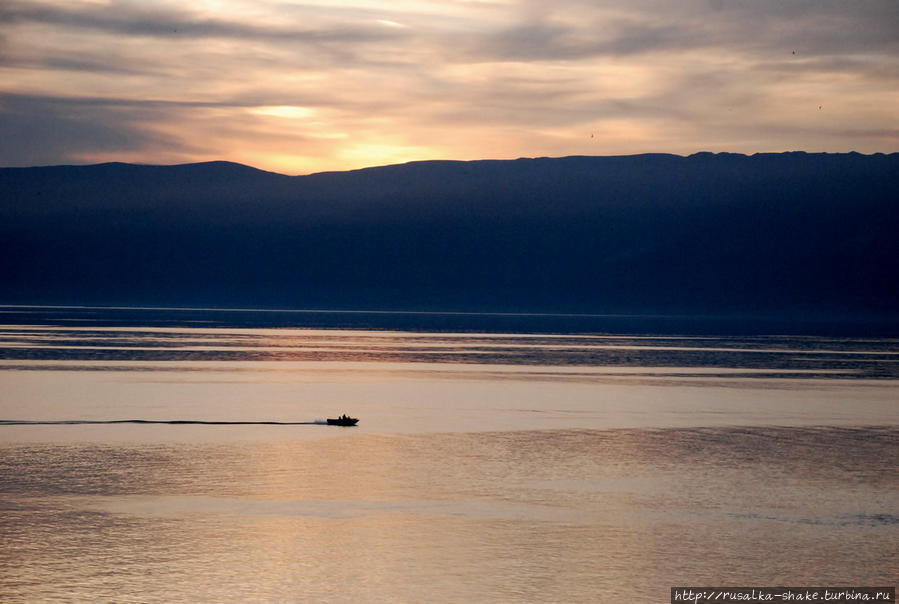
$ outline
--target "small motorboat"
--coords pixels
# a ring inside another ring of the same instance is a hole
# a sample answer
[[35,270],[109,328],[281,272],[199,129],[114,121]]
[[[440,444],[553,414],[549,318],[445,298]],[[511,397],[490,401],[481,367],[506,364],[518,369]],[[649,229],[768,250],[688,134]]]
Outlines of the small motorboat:
[[337,418],[327,418],[327,425],[348,426],[353,426],[357,424],[359,420],[355,418],[350,417],[344,414]]

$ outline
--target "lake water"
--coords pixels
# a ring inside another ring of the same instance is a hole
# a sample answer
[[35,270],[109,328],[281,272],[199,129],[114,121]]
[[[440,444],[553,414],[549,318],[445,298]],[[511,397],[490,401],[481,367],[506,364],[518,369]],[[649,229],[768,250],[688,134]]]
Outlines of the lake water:
[[[5,307],[0,310],[0,426],[0,602],[667,602],[671,585],[895,585],[899,576],[899,339],[797,330],[741,330],[738,323],[656,318],[417,315]],[[144,420],[313,422],[342,413],[361,418],[354,429],[319,425],[77,424],[26,422]]]

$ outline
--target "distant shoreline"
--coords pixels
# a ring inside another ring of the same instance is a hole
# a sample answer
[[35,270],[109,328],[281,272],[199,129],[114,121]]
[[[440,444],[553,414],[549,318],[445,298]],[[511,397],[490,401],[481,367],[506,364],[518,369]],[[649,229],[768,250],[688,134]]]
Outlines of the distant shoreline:
[[172,331],[187,327],[215,329],[267,329],[358,330],[382,332],[491,334],[495,335],[542,334],[548,337],[575,337],[601,334],[625,337],[710,336],[811,336],[899,338],[899,315],[815,315],[809,314],[725,315],[525,313],[378,310],[248,309],[74,305],[6,305],[0,305],[0,324],[26,329],[75,330],[110,330],[123,329]]

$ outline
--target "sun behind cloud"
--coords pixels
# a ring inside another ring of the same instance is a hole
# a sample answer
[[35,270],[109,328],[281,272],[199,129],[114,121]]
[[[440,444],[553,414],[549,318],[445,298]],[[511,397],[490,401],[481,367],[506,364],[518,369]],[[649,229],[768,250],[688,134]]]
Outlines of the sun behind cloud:
[[3,9],[5,48],[0,70],[0,166],[116,161],[160,162],[229,159],[289,173],[347,169],[420,159],[467,159],[576,154],[595,155],[712,150],[747,152],[783,150],[889,152],[899,147],[895,108],[899,103],[894,0],[871,0],[855,5],[798,5],[766,0],[749,3],[663,3],[652,0],[536,3],[529,0],[474,2],[353,0],[346,2],[264,0],[183,4],[165,0],[136,3],[125,0],[6,0]]

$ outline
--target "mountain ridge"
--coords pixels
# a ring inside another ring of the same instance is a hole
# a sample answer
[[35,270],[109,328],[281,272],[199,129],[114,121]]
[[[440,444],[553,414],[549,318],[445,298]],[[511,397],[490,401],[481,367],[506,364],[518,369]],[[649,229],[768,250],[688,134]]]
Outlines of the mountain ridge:
[[559,312],[785,312],[898,313],[899,246],[893,233],[899,232],[899,154],[785,154],[654,154],[466,161],[436,160],[289,177],[230,162],[152,166],[112,163],[92,165],[0,169],[0,277],[5,284],[0,302],[165,305],[218,305],[300,308],[320,307]]
[[663,158],[674,158],[685,159],[701,157],[740,158],[757,158],[781,156],[809,156],[832,157],[846,156],[871,157],[890,157],[899,156],[899,152],[878,152],[866,154],[854,151],[842,152],[818,152],[796,151],[744,153],[700,151],[686,155],[671,153],[642,153],[623,155],[606,155],[602,156],[588,155],[544,156],[524,156],[512,159],[498,159],[488,158],[469,160],[437,159],[415,160],[393,164],[376,165],[344,170],[328,170],[303,174],[288,174],[260,168],[250,165],[223,159],[171,164],[140,163],[116,161],[103,162],[91,164],[61,164],[26,166],[0,166],[0,170],[8,170],[23,171],[39,169],[71,168],[124,167],[157,168],[184,168],[208,166],[216,166],[248,169],[269,174],[297,178],[327,174],[340,174],[400,167],[433,164],[489,164],[489,163],[594,159]]

